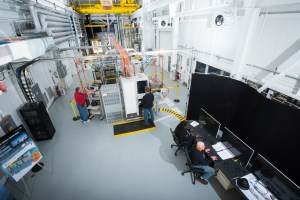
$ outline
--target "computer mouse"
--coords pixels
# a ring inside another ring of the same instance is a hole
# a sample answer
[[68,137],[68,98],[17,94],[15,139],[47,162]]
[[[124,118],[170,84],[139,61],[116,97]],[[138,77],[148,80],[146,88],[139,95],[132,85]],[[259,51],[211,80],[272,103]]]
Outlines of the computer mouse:
[[240,189],[244,190],[248,190],[250,188],[248,180],[245,178],[238,178],[237,180],[237,184]]

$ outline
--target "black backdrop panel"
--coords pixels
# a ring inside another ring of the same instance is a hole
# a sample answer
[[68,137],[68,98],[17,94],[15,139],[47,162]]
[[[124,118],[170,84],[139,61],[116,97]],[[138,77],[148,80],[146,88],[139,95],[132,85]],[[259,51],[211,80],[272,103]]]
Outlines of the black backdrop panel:
[[237,108],[238,103],[238,99],[235,91],[231,89],[233,86],[231,81],[227,81],[227,78],[216,76],[197,74],[192,74],[192,82],[190,91],[190,95],[188,107],[188,112],[187,119],[198,119],[199,115],[199,111],[201,107],[204,109],[221,123],[229,124]]
[[256,108],[257,105],[261,96],[257,91],[245,84],[235,80],[225,77],[213,75],[193,74],[188,107],[187,119],[192,119],[194,120],[199,118],[199,110],[201,107],[204,109],[221,123],[223,127],[227,126],[231,131],[235,133],[239,132],[239,135],[243,140],[248,138],[248,127],[251,126],[251,119],[253,119]]
[[258,153],[262,154],[269,161],[298,185],[300,185],[300,170],[297,170],[297,166],[294,161],[299,158],[300,126],[300,110],[269,100],[262,96],[253,88],[239,81],[224,77],[212,75],[193,74],[188,107],[187,119],[197,120],[199,117],[199,111],[201,107],[204,109],[223,125],[221,127],[227,127],[238,136]]
[[300,133],[299,128],[300,112],[299,110],[267,99],[262,98],[260,105],[257,110],[251,129],[249,129],[249,134],[250,134],[257,139],[252,145],[258,153],[262,154],[266,158],[276,167],[291,179],[300,185],[300,175],[299,166],[295,164],[295,160],[298,160],[299,156],[299,149]]

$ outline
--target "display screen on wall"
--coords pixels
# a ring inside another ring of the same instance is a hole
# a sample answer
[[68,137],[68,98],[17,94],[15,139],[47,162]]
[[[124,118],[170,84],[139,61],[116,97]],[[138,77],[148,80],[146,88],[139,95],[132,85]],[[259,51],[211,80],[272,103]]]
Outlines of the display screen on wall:
[[36,145],[29,135],[26,131],[23,125],[20,125],[9,133],[0,138],[0,166],[3,172],[12,177],[16,181],[18,181],[39,162],[42,158],[42,156]]

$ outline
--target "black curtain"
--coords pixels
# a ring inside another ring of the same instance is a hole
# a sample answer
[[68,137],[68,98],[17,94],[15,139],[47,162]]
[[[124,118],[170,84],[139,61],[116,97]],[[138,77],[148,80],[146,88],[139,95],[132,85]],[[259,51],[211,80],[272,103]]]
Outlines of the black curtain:
[[299,152],[298,148],[300,136],[299,126],[300,124],[300,110],[294,108],[289,106],[278,103],[264,97],[253,88],[242,82],[229,78],[215,75],[193,74],[188,105],[187,119],[195,120],[199,119],[199,114],[200,108],[204,109],[217,120],[221,123],[222,127],[227,127],[251,147],[255,150],[256,153],[260,153],[276,167],[285,174],[298,185],[300,185],[300,170],[296,169],[295,161],[299,156]]

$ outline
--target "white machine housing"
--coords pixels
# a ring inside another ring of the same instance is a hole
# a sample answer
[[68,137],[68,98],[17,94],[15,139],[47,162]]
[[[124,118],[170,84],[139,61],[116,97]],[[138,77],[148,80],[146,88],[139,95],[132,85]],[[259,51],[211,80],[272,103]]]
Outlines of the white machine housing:
[[136,75],[138,76],[128,77],[122,78],[120,79],[124,102],[125,111],[125,115],[127,119],[129,118],[133,118],[139,116],[139,104],[141,100],[145,94],[145,86],[149,86],[149,79],[144,73],[140,73]]

